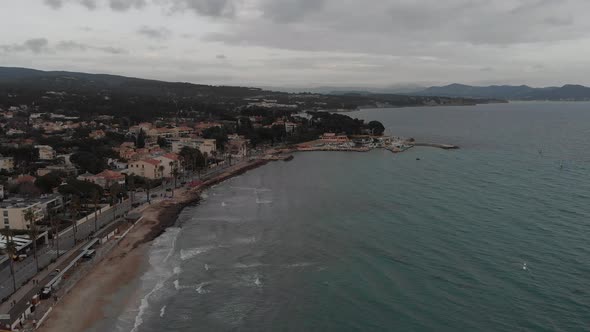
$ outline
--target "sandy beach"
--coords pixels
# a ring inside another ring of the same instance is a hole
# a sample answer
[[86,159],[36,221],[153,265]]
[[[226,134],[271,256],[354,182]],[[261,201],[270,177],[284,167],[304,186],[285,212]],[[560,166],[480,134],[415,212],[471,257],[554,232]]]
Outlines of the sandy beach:
[[63,332],[104,331],[102,325],[107,318],[117,318],[127,308],[135,304],[139,296],[139,278],[149,266],[147,254],[152,241],[159,236],[169,227],[174,225],[177,217],[184,207],[199,200],[201,190],[240,174],[263,165],[269,162],[264,160],[242,162],[231,167],[202,183],[199,188],[179,188],[174,191],[174,197],[155,202],[150,205],[141,212],[142,218],[119,244],[112,249],[102,261],[91,268],[89,273],[82,278],[71,291],[56,305],[46,321],[40,326],[39,331],[44,332]]
[[[101,321],[108,317],[116,317],[137,298],[138,284],[139,277],[148,266],[147,253],[151,241],[164,230],[175,222],[178,212],[188,204],[198,199],[198,195],[186,189],[177,189],[174,197],[148,206],[142,213],[143,218],[114,249],[81,280],[77,284],[75,288],[56,305],[48,320],[38,329],[43,332],[61,332],[65,331],[78,332],[96,330]],[[116,296],[123,292],[128,296]]]

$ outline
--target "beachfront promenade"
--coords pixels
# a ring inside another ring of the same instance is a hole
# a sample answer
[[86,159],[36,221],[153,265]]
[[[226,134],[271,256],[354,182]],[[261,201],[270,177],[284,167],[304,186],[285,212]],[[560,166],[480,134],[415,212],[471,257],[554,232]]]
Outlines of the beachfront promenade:
[[[11,317],[7,319],[0,319],[3,322],[9,321],[22,314],[29,307],[28,303],[34,295],[39,293],[49,279],[49,275],[61,266],[67,265],[86,243],[95,230],[105,229],[112,223],[119,220],[131,210],[133,203],[147,203],[147,197],[141,200],[137,199],[132,203],[130,198],[114,206],[108,206],[100,210],[95,217],[94,213],[78,220],[74,240],[74,230],[72,226],[60,232],[59,241],[59,258],[57,254],[57,244],[52,241],[48,245],[39,247],[38,252],[39,272],[37,272],[35,260],[32,254],[22,261],[15,264],[15,277],[17,288],[16,293],[13,288],[13,282],[9,266],[4,267],[0,272],[0,296],[5,299],[0,306],[0,315],[5,315],[1,318]],[[165,195],[168,186],[162,186],[151,191],[150,195],[159,197]]]
[[[52,242],[45,246],[40,247],[38,251],[38,258],[40,270],[37,274],[35,261],[32,255],[22,261],[15,264],[15,277],[18,291],[14,292],[12,278],[8,265],[0,271],[0,295],[6,299],[0,306],[1,323],[0,330],[6,327],[5,323],[14,321],[15,317],[20,317],[30,306],[30,302],[33,296],[39,293],[55,274],[56,269],[61,271],[79,255],[81,249],[88,244],[89,240],[96,230],[106,229],[120,220],[121,217],[132,211],[134,203],[144,204],[135,210],[141,211],[148,206],[148,196],[140,197],[136,196],[132,203],[130,198],[114,206],[109,206],[100,210],[95,221],[95,213],[91,214],[77,221],[76,241],[74,241],[74,231],[72,226],[62,231],[59,237],[59,257],[58,259],[56,243]],[[172,183],[166,183],[161,186],[150,191],[149,203],[157,203],[163,197],[171,195]],[[236,160],[235,165],[221,165],[201,174],[201,180],[205,180],[217,177],[233,167],[246,162]],[[33,315],[39,318],[37,314]]]

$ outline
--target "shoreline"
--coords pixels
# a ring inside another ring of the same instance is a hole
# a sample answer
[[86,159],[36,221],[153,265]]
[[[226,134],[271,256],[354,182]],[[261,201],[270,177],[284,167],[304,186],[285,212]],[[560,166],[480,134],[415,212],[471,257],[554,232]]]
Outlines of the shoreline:
[[176,223],[178,216],[185,207],[199,202],[202,191],[236,176],[265,165],[271,161],[291,159],[285,155],[295,152],[318,151],[348,151],[367,152],[372,150],[347,150],[281,149],[276,151],[284,158],[266,158],[247,161],[232,166],[193,188],[184,187],[176,189],[173,197],[147,205],[141,213],[142,218],[120,243],[107,253],[103,260],[90,267],[89,271],[61,301],[56,304],[52,312],[39,328],[41,332],[81,331],[102,331],[105,324],[112,323],[109,319],[117,319],[128,307],[140,305],[140,278],[149,268],[148,252],[152,242]]
[[58,332],[65,331],[76,332],[104,330],[105,319],[116,319],[130,306],[138,304],[140,297],[140,276],[148,270],[149,266],[148,252],[152,242],[170,227],[174,226],[179,214],[186,206],[197,203],[203,190],[228,179],[267,164],[268,160],[256,160],[235,165],[194,188],[180,188],[175,190],[174,197],[157,202],[147,206],[142,212],[142,218],[120,243],[107,253],[103,260],[90,268],[89,272],[77,282],[76,286],[58,303],[54,307],[51,313],[37,330],[44,332]]

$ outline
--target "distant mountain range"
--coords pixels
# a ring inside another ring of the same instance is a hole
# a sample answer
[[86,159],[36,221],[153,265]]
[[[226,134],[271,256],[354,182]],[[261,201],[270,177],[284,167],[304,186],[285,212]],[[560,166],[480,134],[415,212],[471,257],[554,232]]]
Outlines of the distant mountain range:
[[535,88],[524,85],[516,86],[503,85],[483,86],[474,86],[458,84],[453,84],[445,86],[427,88],[421,91],[415,91],[411,93],[412,95],[425,96],[441,96],[452,97],[475,98],[490,98],[510,100],[566,100],[579,101],[590,100],[590,88],[580,85],[565,85],[561,87],[557,87]]
[[338,95],[347,94],[369,95],[380,94],[390,94],[414,96],[430,96],[460,98],[487,99],[514,100],[551,100],[590,101],[590,87],[579,85],[565,85],[561,87],[554,87],[536,88],[525,85],[516,86],[506,85],[475,86],[460,84],[452,84],[444,86],[436,86],[428,87],[415,84],[408,84],[406,85],[394,85],[387,87],[380,88],[372,87],[325,87],[303,88],[287,88],[273,87],[274,90],[289,92],[307,92]]

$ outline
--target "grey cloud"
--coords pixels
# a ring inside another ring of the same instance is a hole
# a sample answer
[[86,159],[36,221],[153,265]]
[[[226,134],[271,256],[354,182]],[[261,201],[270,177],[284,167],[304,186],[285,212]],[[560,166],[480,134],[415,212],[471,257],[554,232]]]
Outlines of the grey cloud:
[[48,40],[44,38],[37,38],[33,39],[30,39],[24,42],[23,47],[33,52],[34,53],[38,54],[42,52],[47,48],[48,44]]
[[[590,22],[582,18],[590,8],[590,2],[583,0],[569,0],[567,5],[563,5],[563,1],[549,0],[492,1],[484,0],[426,0],[404,1],[372,0],[370,6],[359,0],[323,0],[320,5],[312,4],[306,0],[295,1],[279,0],[265,0],[261,6],[263,15],[257,19],[237,20],[225,29],[205,36],[203,40],[223,42],[234,45],[247,45],[307,51],[354,52],[402,55],[413,54],[434,56],[451,48],[460,48],[469,53],[475,47],[505,47],[516,44],[547,43],[590,37]],[[448,57],[456,57],[456,54],[449,53]]]
[[546,17],[542,22],[548,25],[559,26],[567,26],[572,25],[574,24],[574,20],[572,16],[560,17],[550,16],[552,17]]
[[94,50],[106,53],[113,54],[123,54],[127,52],[125,49],[108,46],[97,46],[91,45],[69,40],[71,41],[61,41],[55,45],[55,49],[61,51],[83,51]]
[[35,54],[40,54],[40,53],[48,51],[48,40],[44,38],[36,38],[27,40],[21,44],[0,45],[0,50],[6,53],[20,52],[24,52],[29,51]]
[[112,47],[109,46],[105,47],[94,47],[92,48],[106,53],[115,54],[123,54],[127,53],[127,50],[120,48]]
[[233,17],[235,14],[237,0],[168,0],[171,11],[175,12],[182,11],[192,11],[200,15],[216,17]]
[[48,6],[54,9],[58,9],[62,7],[63,5],[63,1],[61,0],[44,0],[44,3]]
[[163,40],[168,39],[171,35],[171,31],[164,27],[154,27],[142,26],[138,31],[139,34],[152,39]]
[[97,8],[97,0],[44,0],[44,3],[50,7],[54,9],[59,9],[63,7],[65,3],[76,3],[85,7],[90,10],[93,10]]
[[96,0],[80,0],[79,3],[90,10],[93,10],[97,8]]
[[75,50],[84,51],[88,49],[88,46],[84,44],[73,41],[60,41],[55,47],[59,50],[67,51],[71,51]]
[[56,51],[63,52],[73,52],[77,51],[81,52],[90,51],[97,51],[112,54],[123,54],[128,52],[125,49],[108,46],[98,46],[90,45],[70,40],[60,41],[52,46],[46,38],[35,38],[34,39],[30,39],[20,44],[0,45],[0,50],[4,53],[31,52],[35,54],[48,53],[55,53]]
[[279,23],[286,23],[299,21],[309,14],[314,12],[318,12],[323,7],[325,0],[266,0],[263,7],[264,16],[267,18]]
[[147,5],[145,0],[110,0],[109,4],[110,8],[116,11],[124,11],[128,10],[132,8],[140,9]]

